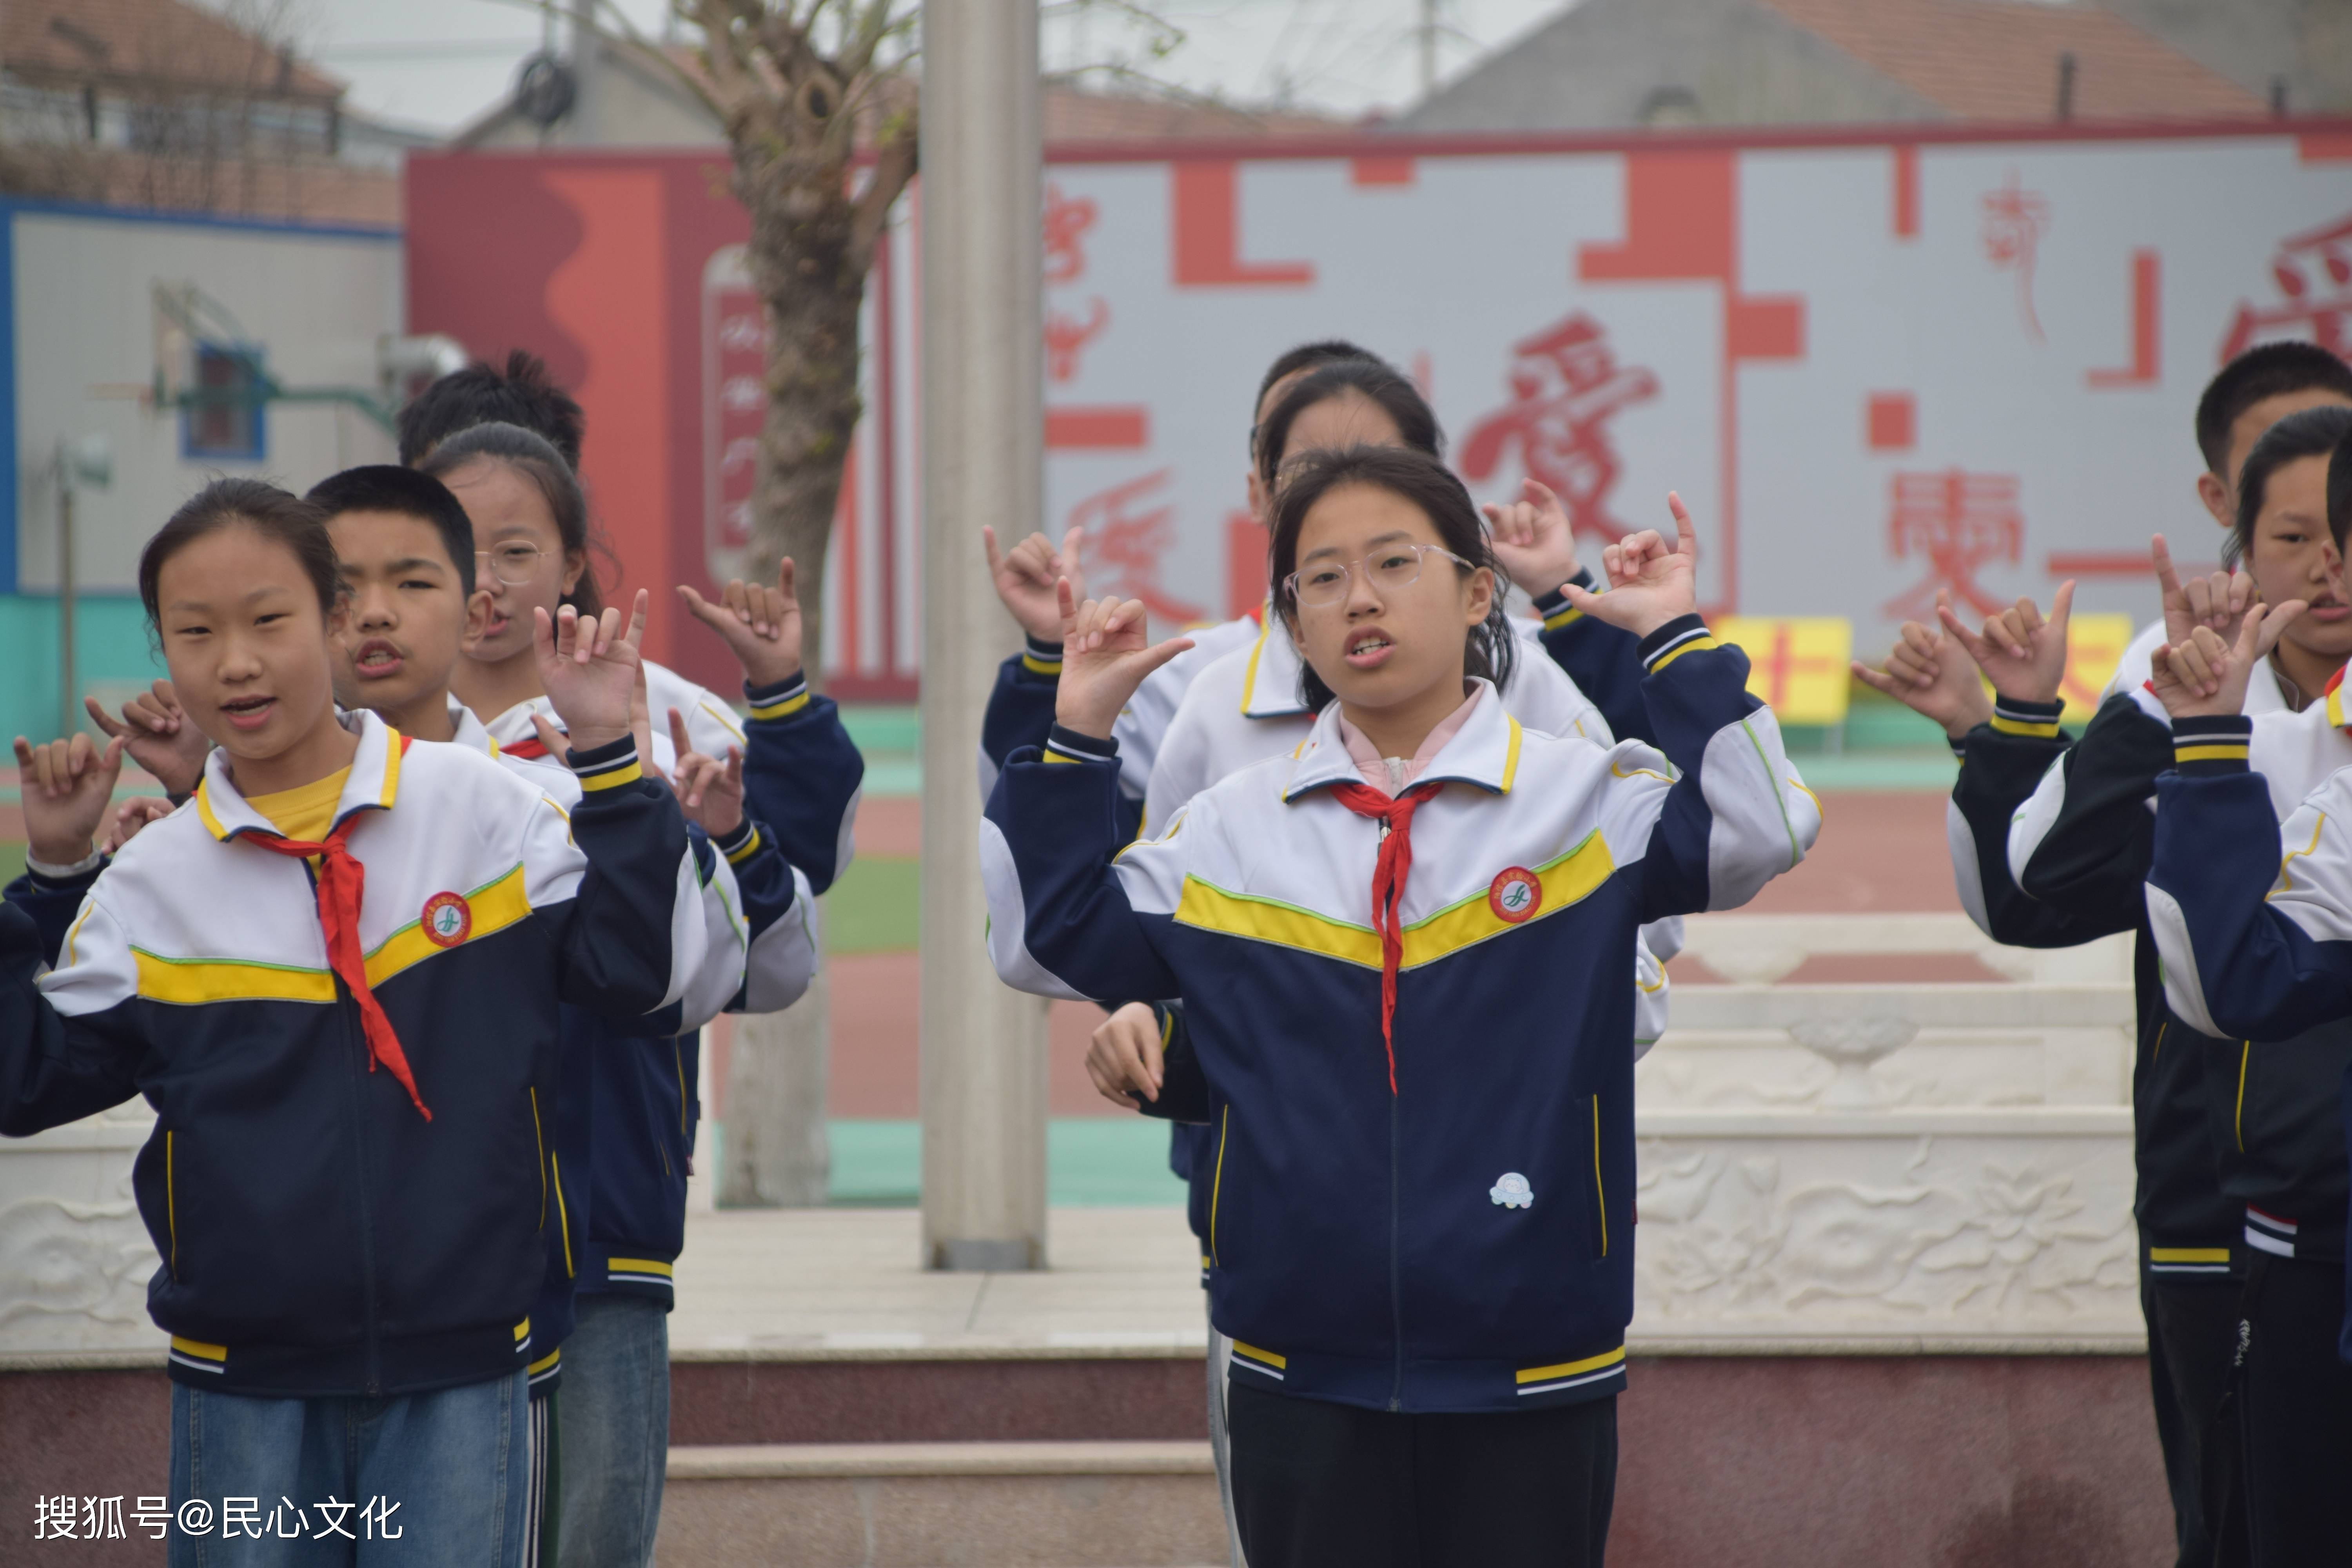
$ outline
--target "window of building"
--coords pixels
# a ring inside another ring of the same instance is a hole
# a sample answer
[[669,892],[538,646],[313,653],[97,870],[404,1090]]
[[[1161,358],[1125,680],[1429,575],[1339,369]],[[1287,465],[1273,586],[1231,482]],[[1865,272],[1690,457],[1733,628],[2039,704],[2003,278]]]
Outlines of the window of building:
[[184,453],[191,459],[260,461],[266,457],[266,381],[257,350],[205,342],[195,349],[194,380],[188,406],[184,413]]

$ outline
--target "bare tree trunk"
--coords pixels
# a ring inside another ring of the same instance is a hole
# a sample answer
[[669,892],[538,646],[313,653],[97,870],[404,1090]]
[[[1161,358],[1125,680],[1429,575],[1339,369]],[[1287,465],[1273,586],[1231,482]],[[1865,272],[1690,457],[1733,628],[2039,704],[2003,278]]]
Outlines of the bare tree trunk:
[[822,962],[809,991],[799,1003],[782,1013],[740,1016],[734,1020],[723,1116],[721,1154],[715,1201],[720,1208],[822,1207],[828,1200],[830,1161],[825,1110],[829,1088],[829,981]]

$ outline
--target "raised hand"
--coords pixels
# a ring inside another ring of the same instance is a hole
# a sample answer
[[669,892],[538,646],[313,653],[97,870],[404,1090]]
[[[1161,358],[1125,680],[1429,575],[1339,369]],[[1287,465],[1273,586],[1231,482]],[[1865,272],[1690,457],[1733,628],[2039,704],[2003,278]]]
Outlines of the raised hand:
[[[1986,697],[1977,664],[1956,637],[1917,622],[1905,622],[1883,671],[1857,661],[1850,667],[1856,679],[1938,723],[1955,741],[1991,717],[1991,703]],[[1948,595],[1939,590],[1937,599],[1939,612],[1948,605]]]
[[1554,493],[1540,482],[1529,478],[1523,482],[1523,500],[1507,504],[1487,504],[1481,508],[1489,523],[1494,555],[1512,583],[1534,599],[1552,593],[1579,572],[1579,563],[1570,519]]
[[1149,645],[1145,606],[1140,600],[1090,600],[1075,604],[1073,584],[1065,577],[1056,587],[1061,619],[1056,630],[1065,649],[1056,698],[1056,721],[1074,731],[1097,739],[1108,739],[1118,715],[1145,679],[1173,657],[1193,646],[1192,638],[1181,637]]
[[2030,598],[2020,598],[2015,605],[1986,619],[1981,635],[1969,633],[1947,603],[1939,602],[1938,616],[1946,629],[1973,658],[1999,695],[2011,700],[2045,704],[2057,699],[2065,670],[2068,630],[2075,583],[2070,579],[2057,588],[2046,621]]
[[2257,590],[2249,574],[2216,572],[2202,577],[2192,576],[2185,581],[2179,575],[2163,535],[2152,537],[2151,554],[2160,594],[2168,645],[2177,646],[2189,642],[2191,631],[2201,626],[2213,631],[2226,643],[2234,643],[2246,611],[2257,601]]
[[1008,552],[1001,552],[993,528],[983,525],[982,535],[992,583],[1002,603],[1028,635],[1042,643],[1053,643],[1061,634],[1063,619],[1055,584],[1066,578],[1076,599],[1085,598],[1085,582],[1079,564],[1079,551],[1085,530],[1074,526],[1066,531],[1058,552],[1042,532],[1034,532]]
[[2210,626],[2197,626],[2181,643],[2154,651],[2150,684],[2169,715],[2176,719],[2235,715],[2242,711],[2252,669],[2271,653],[2286,626],[2305,610],[2306,601],[2291,600],[2273,607],[2242,616],[2234,641],[2226,641]]
[[118,805],[100,847],[109,856],[117,855],[130,840],[152,823],[171,815],[178,808],[163,797],[141,795],[127,798]]
[[1561,590],[1576,610],[1641,637],[1680,617],[1696,613],[1696,535],[1689,514],[1677,493],[1670,492],[1666,500],[1676,525],[1676,541],[1670,548],[1655,531],[1642,531],[1603,549],[1603,565],[1610,589],[1606,594],[1594,594],[1571,584],[1561,584]]
[[725,762],[692,751],[684,713],[674,706],[668,710],[668,723],[676,753],[674,770],[669,782],[685,816],[715,839],[726,839],[740,828],[743,816],[742,752],[730,744]]
[[534,648],[542,686],[568,733],[571,748],[593,750],[631,735],[633,689],[642,663],[639,649],[646,623],[649,595],[639,589],[625,631],[618,608],[609,606],[597,617],[582,617],[572,605],[563,605],[552,621],[543,607],[534,608]]
[[1092,1033],[1085,1065],[1099,1094],[1115,1104],[1129,1110],[1139,1109],[1139,1100],[1157,1100],[1164,1075],[1160,1030],[1154,1010],[1146,1003],[1128,1003],[1118,1009]]
[[171,795],[191,794],[200,781],[212,742],[186,718],[169,680],[156,679],[151,689],[124,705],[120,721],[109,716],[94,698],[85,696],[85,707],[94,723],[108,736],[122,739],[129,758],[164,785]]
[[742,668],[747,684],[758,689],[790,680],[801,672],[804,660],[803,613],[796,594],[796,568],[789,556],[779,563],[777,584],[772,588],[730,580],[717,605],[704,599],[692,586],[681,584],[677,590],[692,615],[722,636]]
[[75,865],[91,855],[93,838],[104,819],[120,773],[125,742],[120,738],[110,738],[101,754],[85,732],[36,746],[20,735],[14,742],[19,770],[20,797],[29,858],[52,866]]

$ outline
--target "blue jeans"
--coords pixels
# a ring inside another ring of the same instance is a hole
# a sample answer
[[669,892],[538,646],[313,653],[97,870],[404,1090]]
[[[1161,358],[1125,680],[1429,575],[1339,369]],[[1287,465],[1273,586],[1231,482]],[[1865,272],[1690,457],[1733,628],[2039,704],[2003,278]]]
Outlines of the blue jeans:
[[394,1397],[276,1398],[216,1393],[173,1383],[168,1558],[173,1568],[521,1568],[525,1499],[527,1375],[520,1370],[509,1377],[425,1394]]
[[669,1373],[666,1307],[656,1300],[617,1293],[595,1293],[577,1297],[575,1327],[563,1343],[561,1396],[558,1402],[561,1522],[557,1539],[560,1568],[644,1568],[651,1563],[662,1500],[669,1429]]

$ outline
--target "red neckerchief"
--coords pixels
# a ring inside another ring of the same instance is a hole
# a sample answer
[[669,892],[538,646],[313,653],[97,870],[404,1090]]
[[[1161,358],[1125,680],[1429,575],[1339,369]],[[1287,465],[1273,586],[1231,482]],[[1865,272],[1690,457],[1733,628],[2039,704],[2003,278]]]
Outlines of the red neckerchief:
[[1364,784],[1350,781],[1332,785],[1331,795],[1354,814],[1382,822],[1388,830],[1381,837],[1372,881],[1373,926],[1381,942],[1381,1023],[1391,1096],[1398,1092],[1391,1026],[1402,952],[1402,931],[1397,914],[1412,865],[1410,826],[1416,807],[1440,792],[1442,783],[1423,784],[1391,798]]
[[304,842],[257,832],[243,835],[255,846],[290,858],[320,857],[317,886],[317,902],[331,969],[347,986],[360,1008],[372,1073],[380,1062],[404,1089],[421,1115],[429,1122],[433,1115],[421,1100],[407,1059],[391,1022],[373,995],[367,978],[358,933],[364,890],[364,867],[348,852],[346,839],[361,817],[356,812],[333,828],[324,842]]
[[528,759],[543,758],[550,755],[546,746],[535,736],[511,744],[501,744],[499,749],[503,754]]

